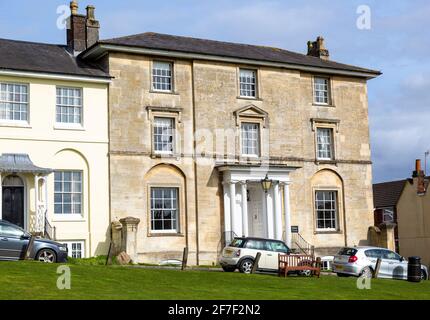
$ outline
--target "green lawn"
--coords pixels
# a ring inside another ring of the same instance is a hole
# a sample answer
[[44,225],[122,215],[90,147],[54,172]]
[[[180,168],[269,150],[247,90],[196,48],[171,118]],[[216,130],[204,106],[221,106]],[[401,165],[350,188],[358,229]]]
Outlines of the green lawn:
[[147,269],[113,266],[109,267],[97,266],[70,265],[72,276],[71,290],[58,290],[56,284],[58,276],[56,272],[57,265],[50,265],[33,262],[0,262],[0,299],[415,299],[430,299],[430,280],[418,284],[395,280],[372,280],[372,290],[357,290],[355,278],[338,278],[334,276],[323,276],[319,278],[290,277],[285,279],[274,276],[258,274],[254,275],[245,275],[237,273],[231,273],[200,271],[187,271]]

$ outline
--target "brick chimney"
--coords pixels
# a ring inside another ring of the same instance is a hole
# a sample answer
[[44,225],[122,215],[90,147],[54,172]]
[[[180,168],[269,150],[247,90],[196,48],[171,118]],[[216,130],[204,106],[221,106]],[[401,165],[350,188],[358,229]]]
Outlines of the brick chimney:
[[425,176],[424,172],[421,168],[421,160],[417,158],[416,163],[415,170],[412,175],[414,182],[414,186],[416,182],[417,188],[417,193],[418,195],[422,195],[425,194],[426,190],[425,183]]
[[100,26],[99,22],[95,18],[95,7],[90,5],[86,9],[86,15],[78,14],[78,3],[74,0],[70,2],[71,15],[68,22],[67,33],[67,45],[70,52],[76,55],[85,50],[94,44],[99,40],[99,32]]
[[330,59],[329,58],[329,51],[325,48],[324,43],[324,39],[322,36],[318,36],[316,40],[317,41],[308,41],[307,46],[308,46],[308,50],[307,55],[317,57],[326,60]]

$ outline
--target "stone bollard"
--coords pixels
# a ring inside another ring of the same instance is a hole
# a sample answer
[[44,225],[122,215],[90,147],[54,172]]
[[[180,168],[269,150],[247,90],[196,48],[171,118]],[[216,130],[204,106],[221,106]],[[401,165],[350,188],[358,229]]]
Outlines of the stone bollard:
[[111,238],[112,243],[111,254],[112,256],[116,256],[121,252],[122,242],[122,229],[123,227],[120,221],[113,221],[111,224]]
[[125,251],[130,257],[133,263],[138,263],[137,244],[137,229],[139,222],[140,224],[140,219],[132,217],[127,217],[119,220],[122,225],[122,242],[121,251]]

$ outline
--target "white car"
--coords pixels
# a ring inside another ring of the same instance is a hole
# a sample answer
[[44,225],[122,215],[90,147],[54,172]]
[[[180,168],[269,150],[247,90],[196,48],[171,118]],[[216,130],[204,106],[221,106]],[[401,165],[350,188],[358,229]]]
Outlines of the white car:
[[247,238],[236,238],[227,246],[223,250],[219,261],[224,271],[228,272],[232,272],[238,269],[243,273],[250,273],[252,269],[258,252],[260,252],[261,256],[258,265],[258,271],[267,271],[271,272],[278,271],[278,257],[279,253],[284,254],[289,254],[290,250],[284,242],[277,240],[254,238],[249,237]]
[[[407,277],[408,261],[398,254],[388,249],[375,247],[346,247],[341,249],[335,257],[332,265],[333,271],[339,276],[361,276],[369,278],[373,276],[378,258],[381,258],[381,266],[378,274],[378,278],[402,279],[406,281]],[[428,277],[428,271],[426,266],[421,265],[421,279],[426,280]]]

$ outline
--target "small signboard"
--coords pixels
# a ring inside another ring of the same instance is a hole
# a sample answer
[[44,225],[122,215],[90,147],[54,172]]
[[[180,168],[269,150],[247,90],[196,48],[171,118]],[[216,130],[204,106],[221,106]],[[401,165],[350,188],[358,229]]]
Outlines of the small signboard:
[[291,226],[291,232],[294,233],[299,233],[299,227],[297,226]]

